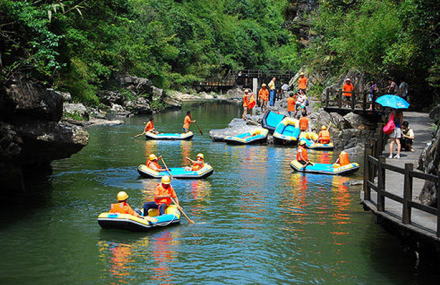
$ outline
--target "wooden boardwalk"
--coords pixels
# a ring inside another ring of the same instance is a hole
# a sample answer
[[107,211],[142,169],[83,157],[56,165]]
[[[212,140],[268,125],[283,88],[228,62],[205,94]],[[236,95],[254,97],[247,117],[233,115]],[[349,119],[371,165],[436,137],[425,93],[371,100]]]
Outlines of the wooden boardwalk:
[[[436,254],[440,253],[439,209],[420,205],[418,197],[426,179],[419,178],[435,179],[438,183],[439,178],[425,174],[417,170],[419,157],[424,148],[431,142],[432,122],[426,113],[410,112],[404,112],[404,120],[409,122],[410,127],[414,130],[415,134],[414,148],[416,152],[401,152],[401,159],[389,158],[389,144],[384,147],[381,157],[376,158],[365,156],[369,160],[365,165],[364,190],[361,194],[362,203],[366,209],[371,211],[381,220],[386,220],[387,224],[396,229],[397,234],[417,245],[423,244],[424,250],[430,250]],[[384,189],[380,190],[382,184]]]

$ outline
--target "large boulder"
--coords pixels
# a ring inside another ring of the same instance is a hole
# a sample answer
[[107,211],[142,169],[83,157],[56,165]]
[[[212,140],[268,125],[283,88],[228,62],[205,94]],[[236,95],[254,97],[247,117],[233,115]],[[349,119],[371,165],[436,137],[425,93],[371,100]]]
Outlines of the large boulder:
[[61,119],[63,112],[63,97],[52,90],[46,88],[41,84],[21,79],[17,79],[5,90],[6,97],[2,99],[9,104],[8,105],[13,107],[13,117],[18,116],[26,116],[36,118],[41,118],[52,121],[58,121]]
[[376,124],[368,119],[364,116],[359,115],[352,112],[350,112],[343,117],[346,122],[348,123],[351,128],[358,129],[374,129],[374,128]]
[[135,114],[152,114],[152,110],[149,103],[148,99],[147,99],[143,97],[138,97],[137,99],[133,101],[129,101],[125,102],[125,106],[127,110]]

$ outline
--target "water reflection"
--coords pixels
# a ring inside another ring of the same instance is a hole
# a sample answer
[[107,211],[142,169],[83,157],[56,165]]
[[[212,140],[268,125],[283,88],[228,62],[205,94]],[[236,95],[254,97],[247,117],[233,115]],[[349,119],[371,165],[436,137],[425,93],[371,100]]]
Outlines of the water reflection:
[[[182,166],[186,165],[189,163],[186,157],[191,157],[192,141],[190,140],[181,140],[180,143],[181,154],[181,158]],[[177,165],[176,167],[178,167]]]
[[161,231],[152,241],[152,256],[155,262],[155,266],[150,268],[156,273],[152,276],[152,280],[156,280],[160,282],[160,284],[168,284],[173,283],[174,279],[171,268],[171,263],[176,261],[177,253],[174,249],[176,245],[178,245],[178,231]]

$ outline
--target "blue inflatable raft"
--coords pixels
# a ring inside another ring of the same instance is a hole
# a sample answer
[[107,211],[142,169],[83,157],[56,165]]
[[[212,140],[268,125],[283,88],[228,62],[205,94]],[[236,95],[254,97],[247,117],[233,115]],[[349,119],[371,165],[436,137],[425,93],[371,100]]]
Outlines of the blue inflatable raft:
[[[213,174],[214,170],[212,166],[208,163],[204,163],[204,167],[197,171],[185,171],[185,167],[169,168],[170,171],[173,178],[186,179],[200,179],[205,178]],[[137,170],[139,174],[143,177],[150,178],[160,178],[166,175],[170,175],[169,171],[164,171],[158,172],[150,168],[143,164],[138,166]]]
[[263,128],[267,129],[271,132],[273,133],[277,127],[280,122],[285,118],[285,115],[283,115],[276,113],[272,111],[267,111],[263,116],[262,120],[262,124]]
[[267,129],[259,128],[249,132],[245,133],[235,136],[229,136],[224,138],[224,141],[229,144],[249,144],[262,143],[266,141],[267,140],[268,132],[269,132]]
[[296,143],[300,134],[299,123],[298,119],[294,119],[289,117],[285,117],[278,125],[275,130],[273,135],[275,144],[276,143],[288,144],[291,143]]
[[145,135],[146,139],[163,140],[187,140],[191,139],[194,135],[194,133],[190,131],[186,133],[163,133],[155,134],[150,132],[146,132]]
[[296,160],[292,160],[294,161],[291,161],[290,165],[295,171],[304,172],[324,174],[333,175],[345,175],[353,173],[359,170],[359,164],[357,163],[350,163],[346,165],[336,167],[335,168],[333,164],[329,164],[315,163],[313,165],[309,164],[305,168],[304,165],[300,163]]
[[313,132],[302,132],[299,137],[299,141],[305,141],[306,143],[306,147],[310,149],[327,150],[331,150],[334,148],[334,144],[331,142],[330,142],[326,144],[316,142],[314,141],[318,139],[318,134],[317,134]]
[[137,232],[142,231],[147,231],[153,228],[166,226],[178,223],[180,223],[180,212],[175,205],[171,205],[166,208],[164,215],[158,216],[158,209],[150,209],[147,217],[136,217],[129,214],[111,213],[105,212],[100,214],[97,220],[100,226],[105,229],[117,229],[133,231]]

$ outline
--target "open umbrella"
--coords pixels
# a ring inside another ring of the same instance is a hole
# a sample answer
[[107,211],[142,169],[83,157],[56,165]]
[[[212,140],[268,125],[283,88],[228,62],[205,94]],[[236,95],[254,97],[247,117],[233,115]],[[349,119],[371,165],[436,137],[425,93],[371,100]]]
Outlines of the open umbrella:
[[384,107],[388,107],[396,109],[406,109],[408,108],[410,104],[405,100],[397,95],[387,94],[388,95],[379,96],[381,97],[377,98],[375,102],[383,106]]

